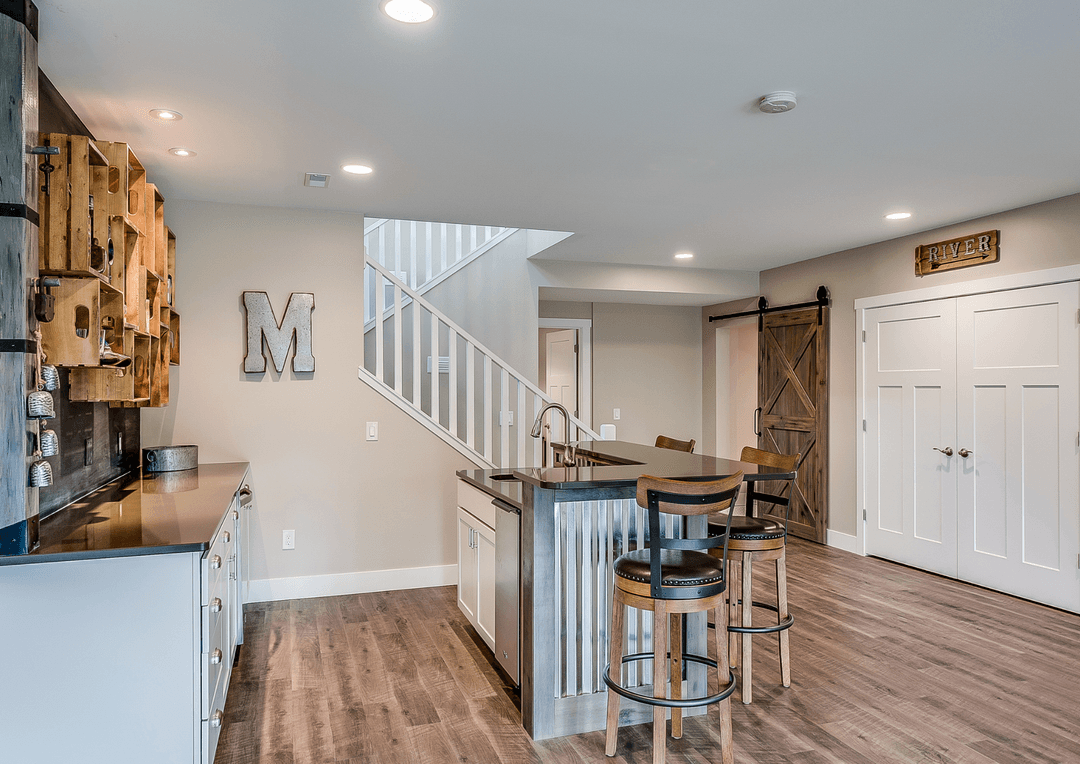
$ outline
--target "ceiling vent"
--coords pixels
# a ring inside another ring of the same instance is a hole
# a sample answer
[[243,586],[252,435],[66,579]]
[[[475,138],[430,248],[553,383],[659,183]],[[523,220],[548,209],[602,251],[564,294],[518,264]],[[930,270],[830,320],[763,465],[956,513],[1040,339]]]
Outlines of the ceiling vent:
[[795,93],[788,91],[777,91],[765,95],[760,98],[758,107],[761,112],[766,113],[781,113],[789,111],[795,108],[797,101]]
[[328,174],[310,173],[305,173],[305,178],[304,185],[309,187],[320,188],[324,188],[328,186],[330,177]]

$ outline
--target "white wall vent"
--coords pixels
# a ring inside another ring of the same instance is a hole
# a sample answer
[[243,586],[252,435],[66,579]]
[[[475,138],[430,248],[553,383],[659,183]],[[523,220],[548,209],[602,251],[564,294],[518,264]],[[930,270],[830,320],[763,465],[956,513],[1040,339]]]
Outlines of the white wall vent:
[[324,188],[328,186],[330,177],[328,174],[312,173],[305,173],[305,178],[304,185],[309,187]]

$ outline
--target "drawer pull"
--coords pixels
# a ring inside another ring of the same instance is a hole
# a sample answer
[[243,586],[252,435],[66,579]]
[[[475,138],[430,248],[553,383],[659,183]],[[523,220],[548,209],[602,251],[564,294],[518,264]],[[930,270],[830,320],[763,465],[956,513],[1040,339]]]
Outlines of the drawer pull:
[[218,555],[214,554],[211,559],[210,563],[211,569],[220,569],[222,564],[222,558]]
[[220,598],[216,597],[211,600],[210,604],[210,608],[211,612],[215,613],[219,613],[222,609],[222,602]]
[[220,648],[216,648],[211,652],[210,659],[210,663],[214,665],[220,664],[223,658],[223,654]]
[[216,710],[211,716],[210,720],[210,724],[212,727],[219,728],[222,726],[223,718],[223,712],[220,710]]
[[225,543],[229,543],[231,540],[231,535],[228,530],[224,531],[223,532],[223,538]]

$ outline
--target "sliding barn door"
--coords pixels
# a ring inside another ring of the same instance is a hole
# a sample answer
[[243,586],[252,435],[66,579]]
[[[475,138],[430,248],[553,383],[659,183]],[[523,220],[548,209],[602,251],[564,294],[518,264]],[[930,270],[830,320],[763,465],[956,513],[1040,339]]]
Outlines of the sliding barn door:
[[1078,567],[1080,548],[1080,433],[1077,311],[1080,303],[1080,286],[1076,282],[961,298],[957,302],[957,453],[953,458],[957,468],[959,578],[1076,612],[1080,607]]
[[[759,400],[758,448],[784,454],[801,453],[797,478],[791,499],[789,531],[794,535],[825,544],[827,531],[828,375],[828,308],[765,313],[759,339]],[[772,493],[786,493],[783,485],[765,483],[763,490]],[[783,521],[783,508],[765,512]]]

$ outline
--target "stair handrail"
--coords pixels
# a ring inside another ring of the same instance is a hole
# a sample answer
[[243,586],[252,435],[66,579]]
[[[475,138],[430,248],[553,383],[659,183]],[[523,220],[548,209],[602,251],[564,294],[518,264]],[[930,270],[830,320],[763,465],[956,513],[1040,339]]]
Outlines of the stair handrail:
[[[434,305],[423,298],[421,294],[396,277],[391,271],[369,255],[365,254],[366,265],[371,267],[398,288],[415,303],[423,307],[464,340],[523,385],[531,392],[546,403],[553,402],[553,399],[489,348],[451,319]],[[576,427],[579,441],[583,432],[590,440],[601,440],[600,435],[571,413],[570,422]],[[390,386],[381,379],[381,375],[373,375],[363,365],[360,369],[373,377],[386,388]],[[433,351],[432,356],[437,360],[438,353]]]

